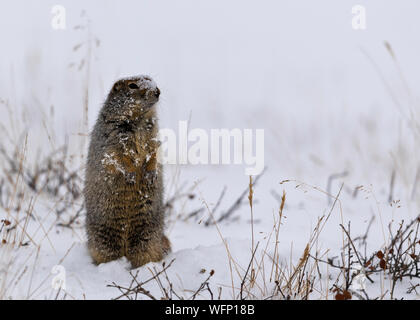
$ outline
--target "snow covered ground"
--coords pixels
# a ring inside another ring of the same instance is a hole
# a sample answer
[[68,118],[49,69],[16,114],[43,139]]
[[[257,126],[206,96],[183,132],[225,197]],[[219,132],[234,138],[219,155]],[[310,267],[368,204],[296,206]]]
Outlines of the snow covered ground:
[[[247,192],[249,181],[241,165],[217,166],[166,166],[166,191],[168,200],[181,190],[195,196],[177,198],[168,218],[167,231],[174,250],[165,260],[165,266],[175,259],[161,279],[164,289],[173,284],[172,298],[192,298],[214,269],[208,283],[214,298],[239,298],[243,276],[247,278],[244,290],[248,298],[283,298],[276,290],[275,274],[282,274],[283,286],[289,288],[299,283],[294,274],[321,216],[329,217],[308,253],[340,261],[347,238],[340,224],[347,228],[349,221],[352,237],[363,236],[374,216],[367,238],[367,256],[383,249],[390,239],[388,225],[391,221],[394,235],[401,220],[409,222],[420,214],[419,158],[420,128],[420,78],[419,3],[415,1],[359,1],[366,9],[366,30],[354,30],[351,25],[353,1],[199,1],[62,1],[66,14],[66,30],[54,30],[51,26],[53,1],[40,0],[35,3],[24,1],[4,2],[0,11],[0,34],[5,43],[0,56],[0,130],[3,137],[0,145],[16,164],[15,171],[3,153],[0,157],[0,219],[11,221],[10,225],[0,224],[0,234],[7,242],[0,245],[0,299],[108,299],[120,297],[133,280],[126,259],[97,266],[92,264],[86,248],[83,213],[69,228],[61,226],[77,213],[83,201],[82,197],[68,198],[64,187],[55,195],[45,190],[32,191],[24,174],[44,165],[43,158],[68,142],[69,147],[66,165],[82,177],[89,132],[108,91],[117,78],[137,74],[150,74],[162,90],[159,112],[161,127],[177,130],[179,121],[189,120],[191,128],[265,129],[265,170],[254,189],[253,225]],[[346,278],[330,265],[319,261],[320,276],[312,258],[306,270],[315,278],[311,299],[334,299],[337,293],[330,288],[343,287]],[[377,273],[365,284],[369,298],[383,297],[389,300],[392,281],[383,273]],[[392,297],[418,299],[420,294],[408,289],[419,284],[419,278],[405,279],[396,286]],[[216,220],[244,193],[242,204],[228,220],[209,226],[205,223],[214,207]],[[159,262],[131,271],[139,281],[144,281],[163,268]],[[165,296],[156,278],[143,286],[157,299]],[[252,233],[258,246],[251,269],[255,267],[255,284],[248,268],[252,255]],[[276,229],[283,190],[286,197],[276,248]],[[53,281],[65,278],[65,288],[56,291]],[[211,298],[210,291],[205,288],[196,298]],[[188,218],[189,214],[200,209],[197,214]],[[14,150],[25,157],[14,156]],[[149,298],[142,293],[137,298]]]

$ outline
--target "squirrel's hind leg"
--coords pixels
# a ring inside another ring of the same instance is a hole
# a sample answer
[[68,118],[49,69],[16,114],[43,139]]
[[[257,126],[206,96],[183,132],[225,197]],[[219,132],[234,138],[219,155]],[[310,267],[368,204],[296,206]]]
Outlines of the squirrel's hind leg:
[[169,252],[170,254],[171,248],[170,243],[167,237],[163,235],[162,237],[156,240],[148,241],[147,245],[141,246],[135,247],[137,248],[132,248],[127,256],[128,260],[132,263],[132,268],[137,268],[146,264],[150,262],[156,262],[161,261]]
[[102,245],[98,244],[97,242],[89,241],[88,242],[88,249],[91,256],[95,264],[98,265],[102,263],[105,263],[116,260],[122,257],[123,255],[122,250],[118,248],[114,247],[109,247]]

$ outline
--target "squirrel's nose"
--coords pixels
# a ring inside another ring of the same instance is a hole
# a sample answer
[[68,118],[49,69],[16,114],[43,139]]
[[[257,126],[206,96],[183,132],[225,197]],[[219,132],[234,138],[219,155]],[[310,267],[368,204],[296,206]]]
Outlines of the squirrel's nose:
[[155,92],[154,93],[157,98],[160,96],[160,92],[159,88],[156,88]]

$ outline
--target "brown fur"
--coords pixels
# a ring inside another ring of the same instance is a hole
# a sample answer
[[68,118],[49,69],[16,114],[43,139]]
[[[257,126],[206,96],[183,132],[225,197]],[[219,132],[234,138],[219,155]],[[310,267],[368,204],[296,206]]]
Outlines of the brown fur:
[[156,160],[158,145],[157,136],[158,129],[155,107],[160,91],[149,77],[140,77],[120,80],[113,87],[103,107],[91,136],[87,165],[85,188],[84,192],[87,212],[87,229],[89,250],[94,262],[98,264],[114,260],[126,256],[134,268],[152,261],[160,261],[170,250],[170,244],[163,232],[164,227],[162,166]]

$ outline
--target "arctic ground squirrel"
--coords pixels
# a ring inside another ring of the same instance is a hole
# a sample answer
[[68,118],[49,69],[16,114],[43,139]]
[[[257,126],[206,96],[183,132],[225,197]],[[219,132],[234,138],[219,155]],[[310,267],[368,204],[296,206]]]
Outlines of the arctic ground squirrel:
[[159,99],[160,91],[153,80],[146,75],[118,80],[112,88],[101,110],[91,135],[87,163],[84,193],[87,216],[86,223],[89,251],[95,263],[99,264],[125,257],[130,261],[133,268],[152,262],[160,261],[171,249],[170,242],[164,234],[163,177],[162,167],[157,160],[157,153],[159,145],[158,134],[158,126],[155,106]]

